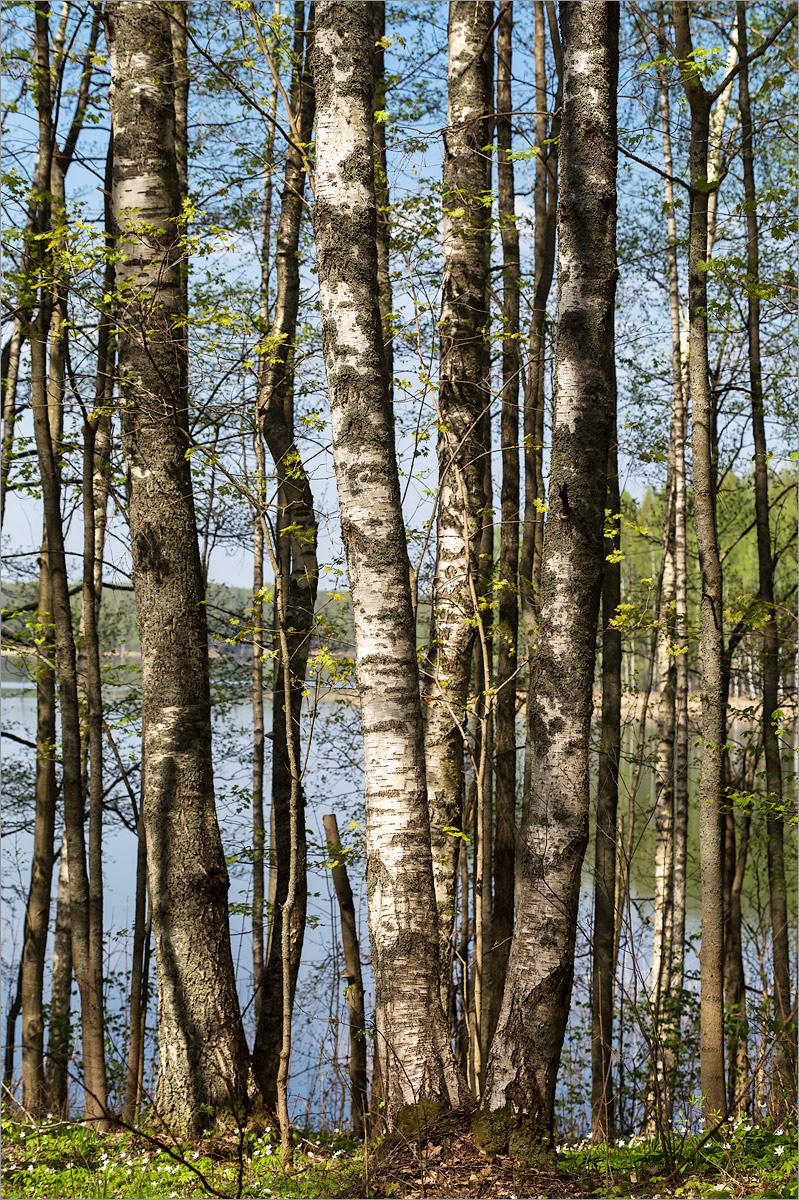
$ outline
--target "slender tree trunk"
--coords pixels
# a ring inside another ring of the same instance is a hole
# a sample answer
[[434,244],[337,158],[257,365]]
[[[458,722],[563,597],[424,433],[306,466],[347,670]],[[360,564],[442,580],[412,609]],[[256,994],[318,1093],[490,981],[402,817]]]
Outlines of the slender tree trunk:
[[614,979],[615,975],[614,943],[616,926],[622,915],[616,912],[616,880],[618,784],[621,739],[621,683],[622,643],[620,630],[611,623],[621,602],[621,575],[617,515],[620,511],[617,434],[614,426],[608,464],[608,504],[613,522],[614,536],[605,539],[606,558],[602,591],[602,727],[599,756],[595,850],[592,1003],[592,1135],[594,1140],[610,1142],[615,1132],[614,1087],[612,1072]]
[[424,671],[425,756],[438,927],[442,1002],[447,1012],[451,987],[452,943],[457,840],[450,831],[460,829],[463,804],[463,730],[479,592],[480,541],[486,504],[484,473],[484,415],[490,404],[490,380],[486,371],[485,341],[488,318],[488,211],[482,201],[488,179],[486,145],[489,139],[487,115],[491,109],[491,35],[494,12],[493,0],[476,5],[470,0],[452,0],[449,7],[448,113],[443,172],[443,264],[440,351],[437,542],[428,656]]
[[366,844],[372,960],[376,989],[376,1044],[386,1115],[391,1124],[403,1107],[430,1098],[459,1103],[466,1087],[455,1065],[440,999],[438,937],[429,917],[435,905],[426,796],[424,750],[409,566],[383,351],[375,250],[376,210],[372,149],[373,27],[367,5],[323,0],[317,6],[314,70],[318,114],[315,225],[324,351],[332,418],[333,449],[345,550],[353,600],[357,668],[362,714],[366,786]]
[[354,901],[346,867],[345,852],[342,847],[335,815],[324,815],[323,822],[329,853],[333,863],[332,876],[340,910],[342,940],[345,962],[350,1033],[351,1116],[353,1133],[357,1137],[363,1137],[365,1129],[365,1118],[368,1108],[364,995]]
[[[253,751],[252,821],[253,839],[253,914],[252,943],[255,1023],[257,1028],[262,1006],[262,979],[264,964],[265,867],[266,839],[264,808],[265,731],[264,712],[264,575],[264,530],[260,515],[261,507],[265,504],[266,470],[262,432],[256,414],[256,427],[253,440],[256,461],[255,486],[258,501],[253,510],[253,575],[252,640],[253,646],[252,675]],[[269,312],[269,287],[272,263],[272,247],[271,243],[273,196],[272,176],[275,128],[271,122],[267,131],[264,174],[264,194],[261,266],[260,315],[263,333],[268,328]],[[277,105],[277,80],[273,80],[268,112],[274,117]]]
[[45,1068],[45,1087],[49,1111],[65,1116],[68,1110],[69,1066],[71,1050],[72,937],[67,841],[65,836],[61,842],[59,878],[57,891],[55,933],[51,966],[51,988],[48,1029],[48,1044]]
[[33,857],[20,976],[20,987],[22,1010],[22,1065],[23,1105],[33,1116],[47,1110],[47,1098],[44,1085],[44,1022],[43,989],[54,854],[54,838],[57,792],[55,760],[56,748],[56,695],[55,690],[52,585],[45,532],[40,557],[38,612],[42,638],[36,676],[37,714],[36,738],[35,815]]
[[108,35],[112,74],[111,105],[114,139],[113,212],[121,255],[116,264],[119,317],[118,347],[123,445],[128,469],[134,590],[142,655],[144,781],[142,810],[147,839],[149,880],[159,988],[159,1076],[155,1110],[166,1123],[185,1133],[201,1129],[223,1112],[242,1122],[246,1113],[248,1056],[236,991],[227,915],[228,875],[214,806],[207,631],[188,449],[187,361],[181,276],[180,193],[175,144],[175,114],[169,15],[155,5],[136,1],[107,5]]
[[2,401],[1,405],[3,426],[2,445],[0,452],[0,529],[3,523],[7,490],[13,455],[14,433],[17,409],[16,410],[17,387],[23,337],[22,321],[18,317],[14,323],[12,334],[2,350]]
[[755,503],[759,574],[759,598],[767,621],[763,627],[763,733],[766,770],[769,892],[774,980],[774,1013],[778,1028],[775,1074],[771,1103],[774,1119],[781,1122],[788,1111],[796,1108],[796,1014],[791,1002],[791,989],[787,895],[784,855],[784,818],[782,814],[782,783],[780,751],[773,715],[779,707],[779,639],[774,602],[774,575],[769,520],[768,456],[765,430],[761,364],[759,276],[759,232],[754,164],[754,139],[748,76],[746,6],[741,0],[737,3],[738,49],[741,61],[739,88],[742,131],[743,180],[747,223],[747,248],[748,302],[747,324],[749,369],[753,435],[755,446]]
[[702,581],[700,652],[702,679],[702,755],[699,795],[702,910],[700,1029],[703,1114],[707,1125],[714,1124],[726,1111],[724,1075],[723,999],[723,927],[722,758],[725,719],[722,691],[723,584],[716,523],[715,468],[713,449],[713,398],[709,387],[706,260],[708,240],[708,144],[711,97],[702,84],[694,60],[687,0],[675,0],[673,8],[675,35],[691,117],[690,157],[691,193],[689,268],[689,372],[692,403],[692,428],[694,517]]
[[[253,726],[252,803],[253,865],[253,909],[252,942],[255,1023],[257,1028],[262,1007],[262,980],[264,965],[264,925],[265,875],[264,862],[266,845],[264,803],[265,734],[263,687],[264,683],[263,661],[264,657],[263,600],[264,576],[264,529],[257,512],[254,517],[252,638],[252,702]],[[257,427],[254,438],[256,458],[256,488],[260,503],[264,503],[265,485],[265,459],[261,431]]]
[[137,822],[138,830],[134,924],[129,1003],[129,1035],[123,1117],[128,1126],[135,1126],[138,1114],[139,1064],[142,1051],[144,1014],[144,980],[143,976],[145,941],[147,931],[146,916],[147,898],[146,887],[147,865],[146,835],[141,813]]
[[548,135],[547,118],[546,18],[544,0],[534,0],[534,43],[537,149],[534,191],[534,278],[533,311],[529,337],[530,361],[525,390],[523,422],[524,441],[525,503],[519,573],[522,618],[528,647],[534,642],[540,599],[542,553],[546,504],[543,468],[543,448],[545,427],[546,311],[555,266],[558,160],[556,146],[560,133],[562,101],[562,60],[556,20],[550,15],[550,27],[558,77],[557,89]]
[[[671,915],[666,934],[669,940],[669,978],[666,986],[670,1002],[661,1024],[664,1052],[663,1111],[671,1115],[679,1054],[682,999],[685,924],[688,817],[688,677],[685,442],[686,434],[686,392],[681,347],[676,221],[674,204],[669,92],[666,69],[660,69],[660,106],[664,161],[670,322],[672,350],[672,420],[669,465],[673,465],[673,505],[674,643],[675,657],[673,681],[673,844],[671,866]],[[659,52],[666,52],[663,37],[664,12],[661,4],[658,11],[660,37]]]
[[497,87],[498,199],[503,255],[503,332],[502,365],[503,381],[501,423],[502,465],[496,720],[495,838],[493,860],[493,885],[491,1007],[487,1040],[492,1038],[502,997],[513,926],[516,819],[516,700],[518,665],[518,584],[520,523],[519,408],[520,351],[519,332],[520,278],[519,237],[515,213],[515,188],[512,149],[512,54],[513,0],[501,0],[497,33]]
[[[271,333],[272,353],[265,355],[258,390],[258,413],[263,434],[278,475],[278,506],[276,553],[280,578],[276,583],[274,642],[277,650],[273,704],[272,813],[276,862],[276,886],[272,919],[261,986],[260,1011],[253,1054],[253,1071],[266,1105],[275,1108],[284,1018],[283,923],[291,869],[291,797],[293,788],[300,787],[296,818],[296,882],[289,929],[289,1018],[293,1003],[304,938],[307,887],[306,876],[306,833],[302,784],[292,775],[289,730],[299,748],[301,708],[318,581],[316,550],[317,528],[310,485],[294,437],[294,349],[300,293],[299,241],[307,166],[297,148],[287,147],[284,188],[277,234],[275,317]],[[295,4],[295,70],[290,97],[295,124],[304,143],[311,141],[315,105],[307,67],[312,31],[305,45],[305,5]],[[282,653],[280,639],[285,633],[288,659]],[[286,696],[291,720],[287,722]],[[288,692],[284,674],[288,668]]]
[[616,101],[619,12],[617,4],[571,2],[560,5],[564,61],[564,105],[560,152],[561,185],[558,212],[559,270],[559,317],[556,353],[556,390],[548,518],[545,534],[540,622],[528,704],[531,788],[522,835],[520,897],[502,1009],[488,1064],[485,1103],[497,1128],[502,1118],[513,1125],[509,1152],[534,1159],[553,1131],[555,1083],[569,1008],[581,868],[588,837],[589,779],[588,762],[597,622],[604,564],[603,532],[608,457],[615,401],[613,339],[616,275]]

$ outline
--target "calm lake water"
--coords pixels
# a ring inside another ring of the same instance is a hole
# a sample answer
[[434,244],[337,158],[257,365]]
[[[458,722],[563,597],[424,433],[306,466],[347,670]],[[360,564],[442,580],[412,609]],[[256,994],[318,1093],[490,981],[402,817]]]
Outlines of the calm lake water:
[[[359,918],[367,1011],[373,1006],[362,860],[358,849],[363,827],[363,781],[358,714],[353,702],[329,696],[319,703],[315,721],[305,720],[306,734],[314,727],[305,776],[309,846],[308,919],[295,1013],[290,1096],[294,1119],[301,1125],[338,1127],[348,1121],[346,1004],[337,906],[329,872],[322,823],[323,813],[335,812],[344,845],[354,846],[349,869]],[[214,726],[215,777],[219,818],[225,850],[231,860],[230,903],[243,906],[251,900],[251,884],[246,852],[252,841],[247,791],[251,783],[251,715],[248,703],[217,710]],[[125,1000],[135,889],[136,839],[115,817],[109,816],[104,843],[104,864],[107,1002],[111,1040],[123,1044]],[[559,1099],[560,1126],[578,1133],[586,1127],[590,1064],[590,942],[592,899],[592,848],[584,867],[574,991]],[[637,794],[638,845],[633,866],[630,912],[632,925],[623,941],[620,962],[620,992],[629,1006],[645,995],[651,950],[654,843],[654,774],[645,767]],[[18,818],[6,808],[5,822],[10,831],[3,840],[3,927],[2,960],[7,1011],[15,990],[22,931],[22,897],[28,890],[32,835],[12,830]],[[239,992],[249,1038],[253,1036],[251,944],[247,918],[233,911],[231,931]],[[35,690],[7,684],[3,688],[3,727],[31,741],[35,735]],[[696,857],[696,813],[692,813],[688,937],[696,937],[699,923]],[[4,741],[6,778],[26,762],[32,767],[32,754],[13,742]],[[122,728],[115,737],[124,761],[136,762],[137,740]],[[626,762],[621,773],[620,811],[626,811],[632,763]],[[629,1053],[640,1060],[647,1048],[631,1023]],[[687,956],[688,987],[698,968],[695,939]],[[154,1076],[154,1043],[151,1036],[147,1068],[150,1082]],[[156,1004],[153,997],[148,1013],[149,1029],[154,1029]],[[109,779],[115,774],[110,750],[105,764]],[[763,954],[751,937],[750,956]],[[630,728],[629,757],[634,753]]]

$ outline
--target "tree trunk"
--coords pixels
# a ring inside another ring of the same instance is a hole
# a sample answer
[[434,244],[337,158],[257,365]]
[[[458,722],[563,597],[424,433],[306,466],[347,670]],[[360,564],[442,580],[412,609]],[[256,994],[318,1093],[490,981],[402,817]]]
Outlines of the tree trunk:
[[424,671],[425,756],[438,927],[442,1003],[448,1012],[451,985],[453,924],[457,840],[451,831],[461,829],[463,801],[463,730],[479,592],[480,543],[486,499],[484,487],[484,414],[490,406],[490,379],[486,370],[485,342],[488,319],[488,211],[482,201],[488,184],[486,145],[489,139],[487,114],[491,111],[491,36],[494,10],[493,1],[476,5],[470,0],[452,0],[449,7],[448,113],[443,172],[443,246],[440,351],[437,541],[428,655]]
[[[387,378],[390,396],[393,404],[393,361],[392,288],[390,270],[390,202],[386,147],[386,125],[384,119],[374,121],[375,186],[377,209],[377,253],[379,297]],[[386,86],[384,56],[385,20],[385,0],[372,0],[371,7],[374,23],[375,50],[374,55],[374,111],[383,113],[386,109]]]
[[55,757],[56,749],[56,700],[53,664],[55,653],[53,634],[53,598],[45,532],[39,562],[38,620],[41,640],[36,675],[37,715],[36,738],[35,813],[33,856],[21,965],[20,986],[22,1009],[22,1067],[23,1105],[35,1117],[47,1110],[47,1098],[44,1085],[44,1020],[43,989],[54,855],[54,837],[57,796]]
[[548,520],[546,524],[538,648],[532,667],[528,715],[531,767],[520,863],[522,881],[503,1006],[488,1063],[485,1104],[492,1114],[502,1109],[506,1121],[522,1122],[511,1138],[511,1152],[533,1158],[552,1136],[556,1077],[570,1001],[581,867],[588,837],[589,781],[588,758],[597,623],[604,565],[603,531],[608,457],[615,401],[613,339],[616,275],[616,103],[619,9],[615,3],[572,3],[560,5],[564,61],[564,105],[560,152],[561,185],[558,212],[559,268],[559,316],[556,352],[556,389]]
[[51,991],[49,1011],[47,1056],[45,1066],[45,1086],[48,1110],[60,1116],[68,1115],[69,1065],[71,1053],[72,934],[67,841],[64,835],[61,845],[56,907],[55,934],[51,966]]
[[796,1023],[791,1001],[791,989],[786,877],[785,872],[781,761],[774,714],[779,708],[779,639],[774,602],[773,560],[769,523],[768,455],[765,430],[761,367],[759,275],[759,233],[754,165],[754,143],[749,86],[747,56],[746,4],[739,0],[737,5],[738,47],[741,63],[739,84],[742,131],[742,153],[745,205],[747,221],[748,335],[750,389],[755,457],[755,503],[759,574],[759,598],[766,620],[763,630],[763,733],[766,770],[769,892],[774,980],[774,1013],[778,1031],[771,1101],[773,1120],[781,1122],[789,1110],[795,1110],[796,1076]]
[[207,633],[188,448],[187,362],[180,262],[180,195],[175,142],[175,112],[169,15],[157,6],[137,1],[107,5],[108,37],[112,73],[111,106],[114,135],[113,210],[121,256],[116,263],[116,284],[120,294],[118,347],[123,445],[128,471],[134,589],[142,656],[144,781],[142,811],[147,838],[149,879],[159,990],[159,1076],[155,1108],[160,1119],[184,1133],[200,1130],[224,1112],[241,1122],[246,1114],[248,1053],[237,998],[227,916],[228,875],[214,805]]
[[[290,1016],[303,945],[307,893],[305,816],[301,782],[293,780],[288,739],[289,727],[299,748],[300,717],[318,581],[316,550],[317,529],[310,484],[294,439],[294,349],[300,293],[299,245],[306,172],[305,162],[299,151],[289,144],[277,240],[276,263],[277,293],[270,354],[264,356],[258,391],[258,412],[263,434],[276,468],[278,483],[278,508],[275,549],[280,577],[276,585],[274,644],[276,649],[273,703],[272,811],[276,864],[276,889],[265,965],[261,981],[261,1004],[253,1055],[253,1071],[265,1102],[273,1110],[277,1103],[277,1080],[281,1053],[284,985],[282,955],[284,909],[291,870],[291,796],[294,785],[301,788],[297,811],[295,896],[290,919]],[[295,71],[289,99],[302,143],[311,142],[314,114],[314,98],[307,67],[312,31],[304,52],[305,4],[295,4]],[[280,644],[281,633],[286,635],[289,667],[288,693],[284,676],[286,662]],[[290,696],[290,727],[286,718],[286,695]]]
[[22,321],[17,317],[10,337],[2,350],[2,401],[1,405],[3,426],[2,447],[0,454],[0,528],[2,528],[5,511],[6,497],[13,456],[14,433],[17,410],[16,405],[18,374],[23,340]]
[[[670,878],[671,912],[665,931],[669,943],[668,956],[669,976],[664,986],[670,1003],[661,1021],[664,1061],[662,1111],[671,1115],[679,1054],[682,999],[685,923],[688,813],[688,677],[685,446],[686,428],[686,387],[684,383],[681,343],[676,221],[675,217],[668,75],[662,65],[659,69],[661,123],[664,161],[670,326],[672,353],[672,422],[668,463],[672,470],[674,647],[673,700],[670,695],[668,711],[673,731],[673,822]],[[658,7],[659,53],[665,53],[663,4]]]
[[714,1125],[726,1112],[724,1073],[723,996],[724,935],[723,930],[722,762],[725,718],[722,690],[723,585],[716,524],[715,469],[713,445],[714,412],[708,373],[707,284],[706,260],[708,240],[708,189],[714,181],[707,180],[709,121],[712,97],[704,90],[693,55],[688,3],[684,0],[675,0],[673,8],[675,33],[683,83],[691,113],[690,161],[691,195],[689,270],[689,373],[692,402],[692,428],[694,517],[702,581],[700,652],[702,684],[702,753],[699,794],[702,915],[700,1024],[702,1109],[706,1126]]
[[520,522],[519,413],[520,344],[519,340],[520,270],[518,229],[516,224],[514,168],[512,158],[512,54],[513,0],[502,0],[497,31],[497,96],[496,129],[498,148],[498,198],[503,257],[503,328],[502,371],[503,379],[501,425],[502,465],[496,720],[495,836],[493,860],[493,885],[491,1007],[487,1040],[490,1045],[502,997],[513,926],[516,825],[516,699],[518,668],[518,582]]
[[530,359],[525,389],[523,423],[524,441],[525,502],[519,573],[521,610],[528,649],[534,642],[540,599],[541,567],[546,505],[543,469],[543,448],[545,424],[546,310],[554,272],[555,260],[558,163],[557,145],[560,134],[562,102],[562,58],[556,20],[550,11],[550,26],[558,80],[549,132],[547,126],[546,24],[544,0],[534,0],[534,44],[537,148],[534,191],[534,278],[533,311],[529,335]]
[[621,738],[621,678],[622,650],[621,631],[611,624],[621,601],[621,568],[618,554],[619,540],[616,516],[620,511],[617,434],[614,427],[608,465],[608,502],[615,535],[605,539],[606,558],[602,592],[602,725],[599,758],[595,849],[592,1004],[592,1136],[595,1140],[609,1142],[614,1137],[615,1125],[612,1050],[615,963],[614,952],[615,931],[622,914],[616,912],[616,878],[618,785]]
[[[43,296],[35,324],[30,327],[31,363],[31,395],[36,443],[41,479],[49,562],[53,594],[57,677],[61,723],[62,763],[65,832],[69,848],[73,959],[81,1000],[85,1103],[85,1119],[99,1128],[106,1127],[107,1099],[104,1054],[102,961],[93,950],[92,901],[86,861],[77,670],[61,511],[61,486],[57,462],[58,438],[53,429],[60,431],[63,400],[63,330],[59,329],[55,345],[51,345],[49,381],[47,367],[47,339],[51,326],[51,312],[60,310],[60,297],[55,305],[49,295]],[[63,200],[63,176],[56,182]]]
[[353,1135],[363,1137],[365,1130],[365,1119],[368,1108],[366,1045],[364,995],[355,909],[345,861],[346,852],[342,847],[335,815],[324,815],[323,822],[329,853],[333,862],[332,876],[340,910],[342,940],[345,962],[350,1033],[351,1116]]
[[459,1103],[466,1087],[454,1063],[440,997],[438,938],[429,918],[435,905],[426,796],[424,751],[409,568],[383,350],[375,250],[376,211],[372,149],[373,26],[367,5],[323,0],[317,6],[314,70],[318,114],[315,225],[324,351],[332,418],[333,452],[341,514],[342,533],[353,600],[357,669],[362,715],[366,788],[366,846],[372,959],[376,990],[376,1051],[389,1123],[403,1107],[430,1098]]
[[129,1002],[129,1032],[123,1119],[130,1127],[135,1126],[138,1114],[139,1072],[139,1063],[142,1051],[145,1002],[144,962],[145,940],[147,934],[146,913],[147,901],[146,886],[147,864],[146,837],[142,816],[139,811],[136,875],[134,930],[131,964],[131,976]]

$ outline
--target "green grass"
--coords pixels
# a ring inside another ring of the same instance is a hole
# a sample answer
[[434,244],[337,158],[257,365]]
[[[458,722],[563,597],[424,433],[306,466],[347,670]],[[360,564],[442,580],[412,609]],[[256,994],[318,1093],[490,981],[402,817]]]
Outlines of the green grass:
[[[609,1147],[584,1142],[575,1146],[559,1148],[559,1162],[565,1170],[599,1173],[604,1181],[597,1195],[601,1198],[639,1196],[697,1197],[719,1200],[732,1198],[797,1197],[797,1132],[793,1124],[774,1130],[769,1121],[756,1125],[746,1118],[721,1129],[716,1137],[705,1142],[697,1136],[672,1136],[669,1156],[664,1153],[659,1139],[649,1140],[635,1136]],[[676,1172],[669,1169],[669,1157],[677,1168]]]
[[48,1120],[37,1126],[3,1119],[1,1190],[4,1200],[61,1198],[162,1200],[219,1195],[226,1197],[242,1196],[260,1200],[282,1197],[327,1197],[339,1191],[361,1170],[360,1147],[346,1138],[303,1139],[294,1155],[294,1173],[288,1176],[281,1165],[278,1140],[273,1132],[258,1137],[247,1134],[243,1138],[207,1139],[191,1144],[148,1144],[142,1137],[126,1133],[101,1135],[78,1124]]
[[[3,1198],[112,1200],[182,1200],[189,1197],[240,1196],[258,1200],[362,1195],[363,1146],[343,1136],[317,1135],[297,1139],[294,1173],[288,1175],[282,1168],[276,1132],[209,1138],[181,1144],[129,1133],[99,1134],[77,1123],[49,1119],[37,1125],[3,1117],[1,1191]],[[690,1197],[726,1200],[743,1197],[797,1197],[797,1141],[794,1127],[774,1129],[766,1122],[757,1126],[746,1120],[727,1127],[719,1138],[702,1143],[695,1135],[673,1139],[672,1150],[682,1169],[671,1175],[659,1141],[634,1137],[605,1148],[586,1142],[558,1147],[559,1178],[552,1180],[553,1196],[638,1197]],[[384,1177],[378,1195],[407,1195],[408,1180]],[[447,1194],[445,1170],[440,1177],[438,1195]],[[520,1179],[519,1196],[543,1194],[528,1190]],[[485,1181],[485,1195],[491,1190],[491,1171]],[[498,1170],[508,1160],[494,1160]]]

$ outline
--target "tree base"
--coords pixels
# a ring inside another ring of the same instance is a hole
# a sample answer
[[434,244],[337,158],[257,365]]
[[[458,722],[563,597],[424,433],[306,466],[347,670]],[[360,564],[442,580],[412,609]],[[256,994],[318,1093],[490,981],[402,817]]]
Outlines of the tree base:
[[557,1168],[557,1157],[551,1145],[551,1137],[548,1129],[529,1115],[518,1115],[508,1108],[491,1111],[484,1108],[478,1111],[472,1119],[471,1128],[472,1136],[479,1147],[489,1154],[508,1154],[527,1166],[540,1170],[552,1170]]

